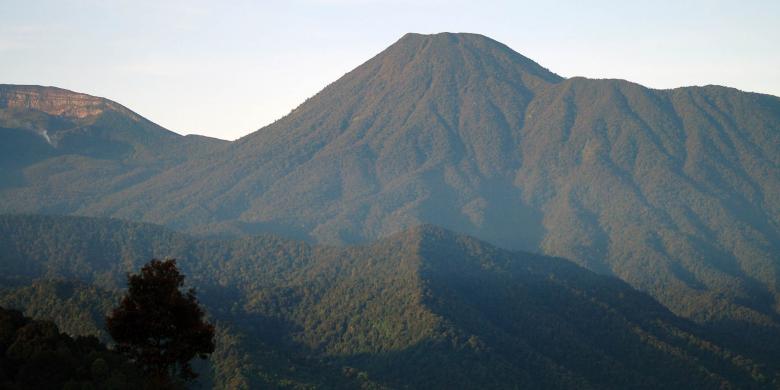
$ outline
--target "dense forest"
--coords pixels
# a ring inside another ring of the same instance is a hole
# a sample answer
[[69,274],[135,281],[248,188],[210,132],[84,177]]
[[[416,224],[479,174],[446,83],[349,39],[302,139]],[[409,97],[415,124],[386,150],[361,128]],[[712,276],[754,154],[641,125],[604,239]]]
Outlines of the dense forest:
[[95,335],[108,343],[102,319],[118,302],[128,272],[135,272],[151,258],[174,257],[206,308],[209,320],[217,325],[216,350],[207,364],[196,367],[201,373],[200,385],[221,388],[600,388],[776,388],[780,382],[775,333],[768,328],[764,345],[751,344],[733,334],[721,333],[679,317],[647,295],[614,278],[593,273],[564,259],[500,249],[475,239],[431,226],[416,227],[364,246],[326,247],[270,236],[229,239],[200,239],[152,225],[95,218],[15,215],[0,217],[0,306],[25,310],[26,315],[54,321],[71,336]]
[[408,34],[332,83],[279,120],[234,142],[174,134],[113,101],[55,88],[0,84],[0,213],[35,213],[111,217],[154,223],[199,236],[239,237],[268,232],[323,245],[364,244],[420,224],[433,224],[507,248],[568,258],[591,270],[616,277],[649,294],[678,315],[729,332],[744,325],[751,335],[780,326],[780,98],[716,86],[655,90],[625,80],[564,78],[499,42],[477,34]]
[[142,384],[140,373],[132,363],[123,356],[108,349],[95,336],[79,336],[74,338],[67,334],[61,332],[53,322],[36,320],[23,316],[21,312],[0,307],[0,389],[65,389],[69,390],[84,389],[140,389]]

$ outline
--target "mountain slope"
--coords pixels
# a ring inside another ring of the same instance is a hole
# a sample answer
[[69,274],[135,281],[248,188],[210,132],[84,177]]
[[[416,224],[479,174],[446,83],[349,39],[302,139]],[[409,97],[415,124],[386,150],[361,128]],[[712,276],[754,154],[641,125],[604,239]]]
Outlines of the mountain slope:
[[659,91],[618,80],[563,79],[497,42],[472,34],[409,35],[305,102],[285,118],[231,144],[223,153],[183,164],[149,180],[93,202],[77,213],[114,216],[160,223],[198,233],[242,234],[269,231],[325,243],[352,243],[385,236],[418,223],[431,223],[479,237],[507,248],[531,250],[569,258],[596,271],[613,274],[652,294],[679,314],[718,325],[745,319],[764,326],[776,326],[780,309],[780,132],[780,98],[712,86]]
[[[329,244],[358,243],[386,236],[421,223],[431,223],[503,246],[569,258],[593,270],[617,276],[653,296],[680,315],[740,333],[742,324],[753,324],[748,333],[778,329],[780,315],[780,98],[713,86],[654,90],[621,80],[564,79],[497,42],[477,34],[410,34],[329,86],[277,122],[209,154],[154,170],[125,171],[100,162],[68,176],[48,167],[25,167],[24,178],[37,185],[6,184],[0,194],[0,212],[53,212],[115,217],[157,223],[200,235],[238,235],[268,232]],[[89,185],[74,187],[84,173],[105,179]],[[56,166],[82,164],[71,157]]]
[[227,142],[200,136],[180,136],[153,123],[119,104],[106,99],[52,87],[0,85],[0,191],[4,201],[1,207],[4,211],[25,212],[70,213],[95,200],[143,181],[175,165],[222,147]]
[[[473,186],[483,170],[490,176],[497,176],[496,170],[517,161],[515,140],[508,131],[523,124],[523,111],[534,92],[562,79],[496,42],[477,35],[445,35],[430,37],[411,34],[337,81],[279,121],[234,143],[229,150],[206,161],[184,165],[148,182],[112,196],[83,211],[88,214],[108,214],[120,217],[139,216],[135,201],[154,188],[169,195],[155,200],[153,208],[143,210],[142,219],[195,229],[194,224],[239,220],[262,230],[265,224],[325,242],[350,242],[389,234],[422,221],[451,226],[449,213],[425,212],[431,203],[444,203],[455,196],[442,177],[442,165],[461,164],[452,180],[465,181],[465,186]],[[179,213],[174,203],[185,197],[205,214],[198,220],[188,221],[189,214]],[[508,221],[486,221],[484,225],[498,231]],[[508,196],[514,191],[509,188],[495,197]],[[425,219],[423,214],[439,216],[440,220]],[[500,102],[490,96],[503,96]]]
[[[623,388],[742,387],[771,388],[777,366],[776,356],[708,333],[696,325],[677,317],[648,296],[611,277],[599,276],[562,259],[502,250],[479,241],[430,226],[414,228],[369,245],[343,248],[318,247],[272,237],[245,238],[236,240],[199,240],[154,226],[110,220],[63,217],[0,216],[0,261],[6,279],[0,302],[22,302],[35,307],[36,315],[44,317],[47,301],[55,318],[66,304],[93,295],[99,307],[110,294],[94,292],[121,286],[125,271],[135,271],[147,256],[175,256],[221,331],[212,376],[220,387],[242,382],[248,386],[315,385],[323,387],[458,388]],[[25,288],[35,278],[64,278],[81,281],[74,285],[39,281]],[[88,329],[92,326],[77,327],[70,318],[70,329]],[[82,293],[91,284],[99,285],[86,295]]]
[[5,132],[11,129],[33,133],[39,136],[41,140],[63,154],[74,153],[103,158],[118,159],[134,154],[140,158],[153,154],[159,154],[165,145],[173,143],[179,136],[152,123],[126,108],[110,100],[52,87],[0,85],[0,104]]

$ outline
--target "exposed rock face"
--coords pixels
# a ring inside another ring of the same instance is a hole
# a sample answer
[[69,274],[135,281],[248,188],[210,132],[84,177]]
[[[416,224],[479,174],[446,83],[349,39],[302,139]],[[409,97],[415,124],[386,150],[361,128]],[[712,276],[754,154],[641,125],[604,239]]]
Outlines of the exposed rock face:
[[106,99],[53,87],[0,85],[0,108],[17,109],[28,109],[40,111],[50,115],[59,116],[74,119],[80,119],[97,116],[107,110],[118,111],[137,121],[143,119],[138,115],[116,103]]

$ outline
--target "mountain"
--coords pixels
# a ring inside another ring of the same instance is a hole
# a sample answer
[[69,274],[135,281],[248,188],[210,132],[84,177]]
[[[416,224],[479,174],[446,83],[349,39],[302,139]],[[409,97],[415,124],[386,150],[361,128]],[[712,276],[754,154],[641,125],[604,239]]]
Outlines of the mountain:
[[52,87],[0,85],[0,184],[5,210],[57,213],[70,213],[95,200],[143,181],[173,166],[226,145],[226,141],[199,136],[181,136],[157,125],[115,102],[105,99]]
[[729,388],[772,388],[780,367],[777,355],[745,346],[678,317],[645,294],[612,277],[598,275],[563,259],[499,249],[481,241],[431,226],[414,227],[366,246],[324,247],[268,236],[228,240],[198,239],[152,225],[76,217],[2,216],[0,220],[0,264],[2,271],[0,306],[29,307],[37,317],[56,319],[80,335],[102,327],[100,310],[116,304],[126,272],[134,272],[150,257],[174,256],[219,328],[218,348],[205,374],[216,387],[345,388]]
[[[652,295],[678,315],[756,340],[759,345],[780,327],[780,98],[715,86],[655,90],[625,81],[561,77],[504,45],[480,35],[443,33],[432,35],[410,34],[322,90],[282,119],[243,138],[174,164],[153,163],[131,172],[112,170],[106,160],[92,160],[95,166],[65,175],[57,171],[65,162],[43,169],[40,163],[23,167],[18,182],[4,180],[0,196],[0,212],[41,212],[113,217],[156,223],[198,235],[234,236],[270,232],[323,244],[365,243],[422,223],[437,225],[505,247],[569,258],[594,271],[615,276]],[[59,157],[68,162],[74,155]]]

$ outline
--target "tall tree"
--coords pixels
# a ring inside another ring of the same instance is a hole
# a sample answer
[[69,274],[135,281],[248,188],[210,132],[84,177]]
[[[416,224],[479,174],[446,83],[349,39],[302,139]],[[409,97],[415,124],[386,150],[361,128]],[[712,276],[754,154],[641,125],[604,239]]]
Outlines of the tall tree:
[[183,292],[184,278],[178,270],[175,259],[161,260],[153,259],[141,269],[141,273],[128,276],[128,290],[119,305],[106,320],[108,331],[117,344],[117,349],[135,361],[150,377],[155,383],[163,385],[173,385],[177,380],[187,382],[197,377],[189,362],[196,356],[204,359],[214,351],[214,326],[204,320],[204,314],[196,298],[194,288]]

